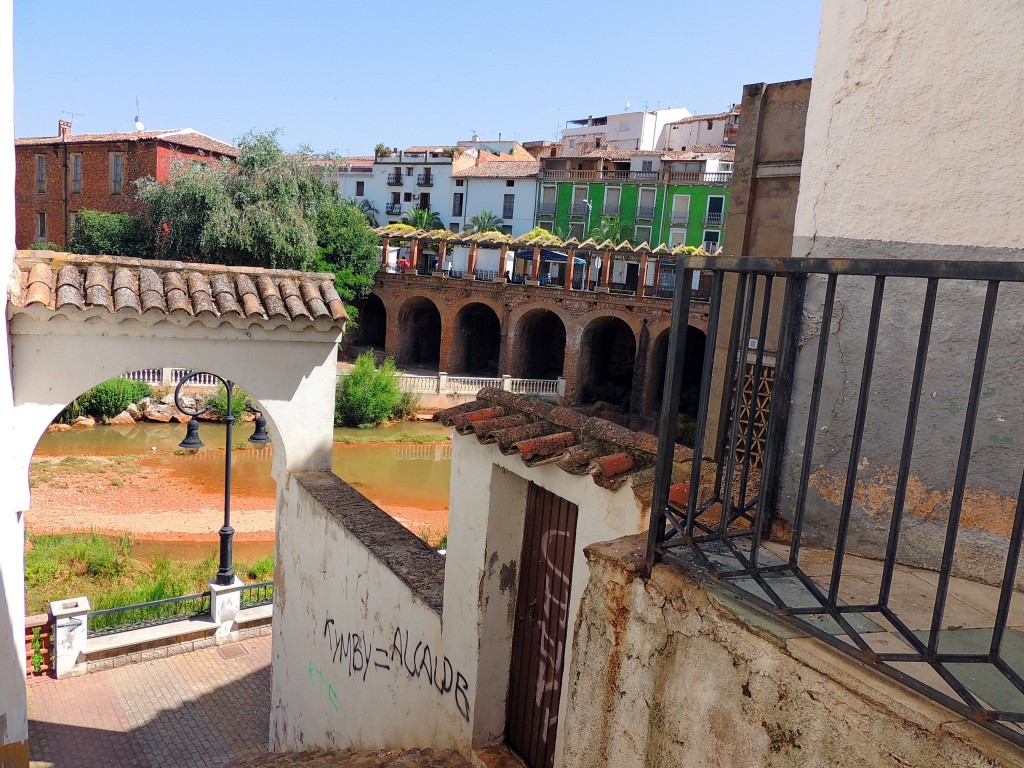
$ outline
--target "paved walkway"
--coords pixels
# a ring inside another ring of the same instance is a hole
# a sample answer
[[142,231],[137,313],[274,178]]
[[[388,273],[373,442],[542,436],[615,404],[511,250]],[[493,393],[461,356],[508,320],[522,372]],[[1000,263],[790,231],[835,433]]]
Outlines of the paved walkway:
[[59,681],[47,678],[33,680],[28,687],[30,746],[33,768],[97,768],[199,768],[231,764],[240,768],[332,768],[336,767],[357,768],[469,768],[458,754],[428,750],[267,754],[271,680],[270,676],[271,638],[267,636]]

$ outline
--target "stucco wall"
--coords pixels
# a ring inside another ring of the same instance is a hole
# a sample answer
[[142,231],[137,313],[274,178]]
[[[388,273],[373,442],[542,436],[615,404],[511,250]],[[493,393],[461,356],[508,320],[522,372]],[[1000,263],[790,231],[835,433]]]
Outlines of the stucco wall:
[[[1024,64],[1005,53],[1015,48],[1024,34],[1024,18],[1014,3],[956,0],[947,3],[826,0],[806,129],[806,139],[794,233],[793,256],[957,260],[1020,260],[1024,254],[1024,229],[1020,225],[1024,189],[1019,182],[1024,161],[1012,150],[1024,129],[1019,122],[1006,121],[1024,95]],[[902,537],[900,556],[906,562],[936,568],[943,538],[977,342],[985,286],[964,281],[940,289],[911,478],[912,535]],[[1020,405],[1024,397],[1024,367],[1019,352],[1024,320],[1017,308],[1024,299],[1024,287],[1003,284],[985,379],[957,564],[958,571],[989,581],[999,580],[1024,456],[1024,433]],[[874,364],[869,415],[854,507],[854,550],[872,556],[883,551],[902,438],[924,293],[922,282],[890,280],[886,285],[877,360]],[[870,279],[840,281],[821,408],[822,419],[814,456],[808,523],[813,536],[829,544],[846,471],[854,407],[861,375],[872,286]],[[783,514],[791,514],[811,383],[824,294],[823,282],[812,280],[807,293],[802,352],[797,363]]]
[[[271,749],[410,747],[452,744],[452,737],[436,727],[443,713],[450,713],[449,721],[466,722],[472,702],[464,668],[442,650],[440,611],[441,557],[335,476],[325,472],[290,477],[278,509],[271,730]],[[407,565],[404,579],[395,570]]]
[[[23,515],[27,505],[26,495],[6,490],[0,494],[0,765],[4,768],[22,768],[28,765],[24,637],[24,540]],[[11,273],[15,246],[13,78],[13,10],[11,0],[0,0],[0,181],[0,275],[6,276]],[[0,481],[5,489],[18,488],[14,457],[14,411],[6,313],[0,313],[0,410]]]
[[885,768],[899,765],[920,768],[992,768],[1024,765],[1020,751],[990,733],[808,637],[795,637],[788,629],[738,603],[724,593],[666,565],[656,566],[650,580],[641,577],[645,541],[640,536],[591,547],[587,552],[591,576],[581,605],[570,676],[571,713],[564,731],[564,768],[588,768],[599,765],[632,768]]

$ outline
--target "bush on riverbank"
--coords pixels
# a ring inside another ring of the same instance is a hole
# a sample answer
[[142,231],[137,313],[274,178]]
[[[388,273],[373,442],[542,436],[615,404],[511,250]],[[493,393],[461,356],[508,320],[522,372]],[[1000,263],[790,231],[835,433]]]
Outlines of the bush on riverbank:
[[[181,561],[158,557],[151,563],[132,558],[133,542],[129,533],[115,539],[96,533],[81,534],[29,535],[25,561],[27,614],[46,613],[50,602],[82,595],[89,597],[93,610],[129,605],[208,591],[209,581],[217,572],[217,560],[215,555],[202,561]],[[248,583],[272,580],[274,568],[273,558],[268,555],[251,562],[235,561],[235,568],[240,578]]]
[[86,391],[61,411],[57,419],[59,423],[70,423],[80,416],[89,416],[99,420],[111,418],[125,410],[130,404],[138,402],[144,398],[152,396],[152,389],[148,383],[122,378],[114,378],[106,381]]
[[400,390],[395,363],[392,358],[387,358],[381,366],[377,366],[373,353],[367,352],[358,356],[349,374],[339,379],[336,390],[335,415],[335,426],[368,427],[378,426],[391,419],[408,418],[415,410],[415,397]]

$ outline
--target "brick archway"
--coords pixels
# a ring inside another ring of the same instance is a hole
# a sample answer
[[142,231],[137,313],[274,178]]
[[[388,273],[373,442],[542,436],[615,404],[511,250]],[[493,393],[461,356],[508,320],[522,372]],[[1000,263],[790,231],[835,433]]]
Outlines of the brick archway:
[[397,334],[396,361],[399,365],[413,365],[436,368],[440,364],[442,324],[440,310],[432,300],[423,296],[414,296],[403,302],[397,314],[396,329]]
[[358,344],[384,350],[387,336],[388,314],[387,308],[381,298],[372,292],[363,302],[359,309],[358,326],[355,336]]
[[501,357],[502,327],[498,314],[489,305],[478,302],[467,302],[458,312],[455,317],[449,371],[453,373],[463,373],[486,376],[496,376],[500,373],[499,364]]
[[514,377],[527,378],[543,378],[552,379],[565,375],[567,327],[561,317],[550,309],[534,308],[522,314],[516,323],[514,333],[514,341],[509,358],[509,368]]
[[594,319],[584,329],[581,337],[577,383],[580,404],[586,404],[601,401],[628,409],[634,376],[634,367],[637,351],[637,336],[627,322],[618,316],[604,315]]
[[[683,371],[683,383],[679,410],[691,418],[695,418],[699,391],[699,387],[706,350],[706,334],[702,329],[692,325],[687,325],[686,353]],[[644,415],[652,416],[658,412],[660,408],[664,389],[668,350],[669,330],[665,329],[657,335],[652,343],[644,396]]]

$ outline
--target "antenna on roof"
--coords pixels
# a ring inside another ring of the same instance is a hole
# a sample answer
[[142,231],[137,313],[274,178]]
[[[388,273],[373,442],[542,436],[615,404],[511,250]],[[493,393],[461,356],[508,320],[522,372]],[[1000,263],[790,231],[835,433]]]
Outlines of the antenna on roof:
[[61,114],[69,115],[69,122],[73,122],[76,117],[81,116],[87,116],[83,113],[79,113],[65,110],[61,110]]
[[628,112],[628,111],[631,107],[631,105],[630,101],[626,101],[624,107],[624,111]]
[[140,116],[141,112],[139,104],[139,99],[136,95],[136,114],[134,119],[135,125],[136,130],[140,132],[144,131],[145,127],[141,120]]

